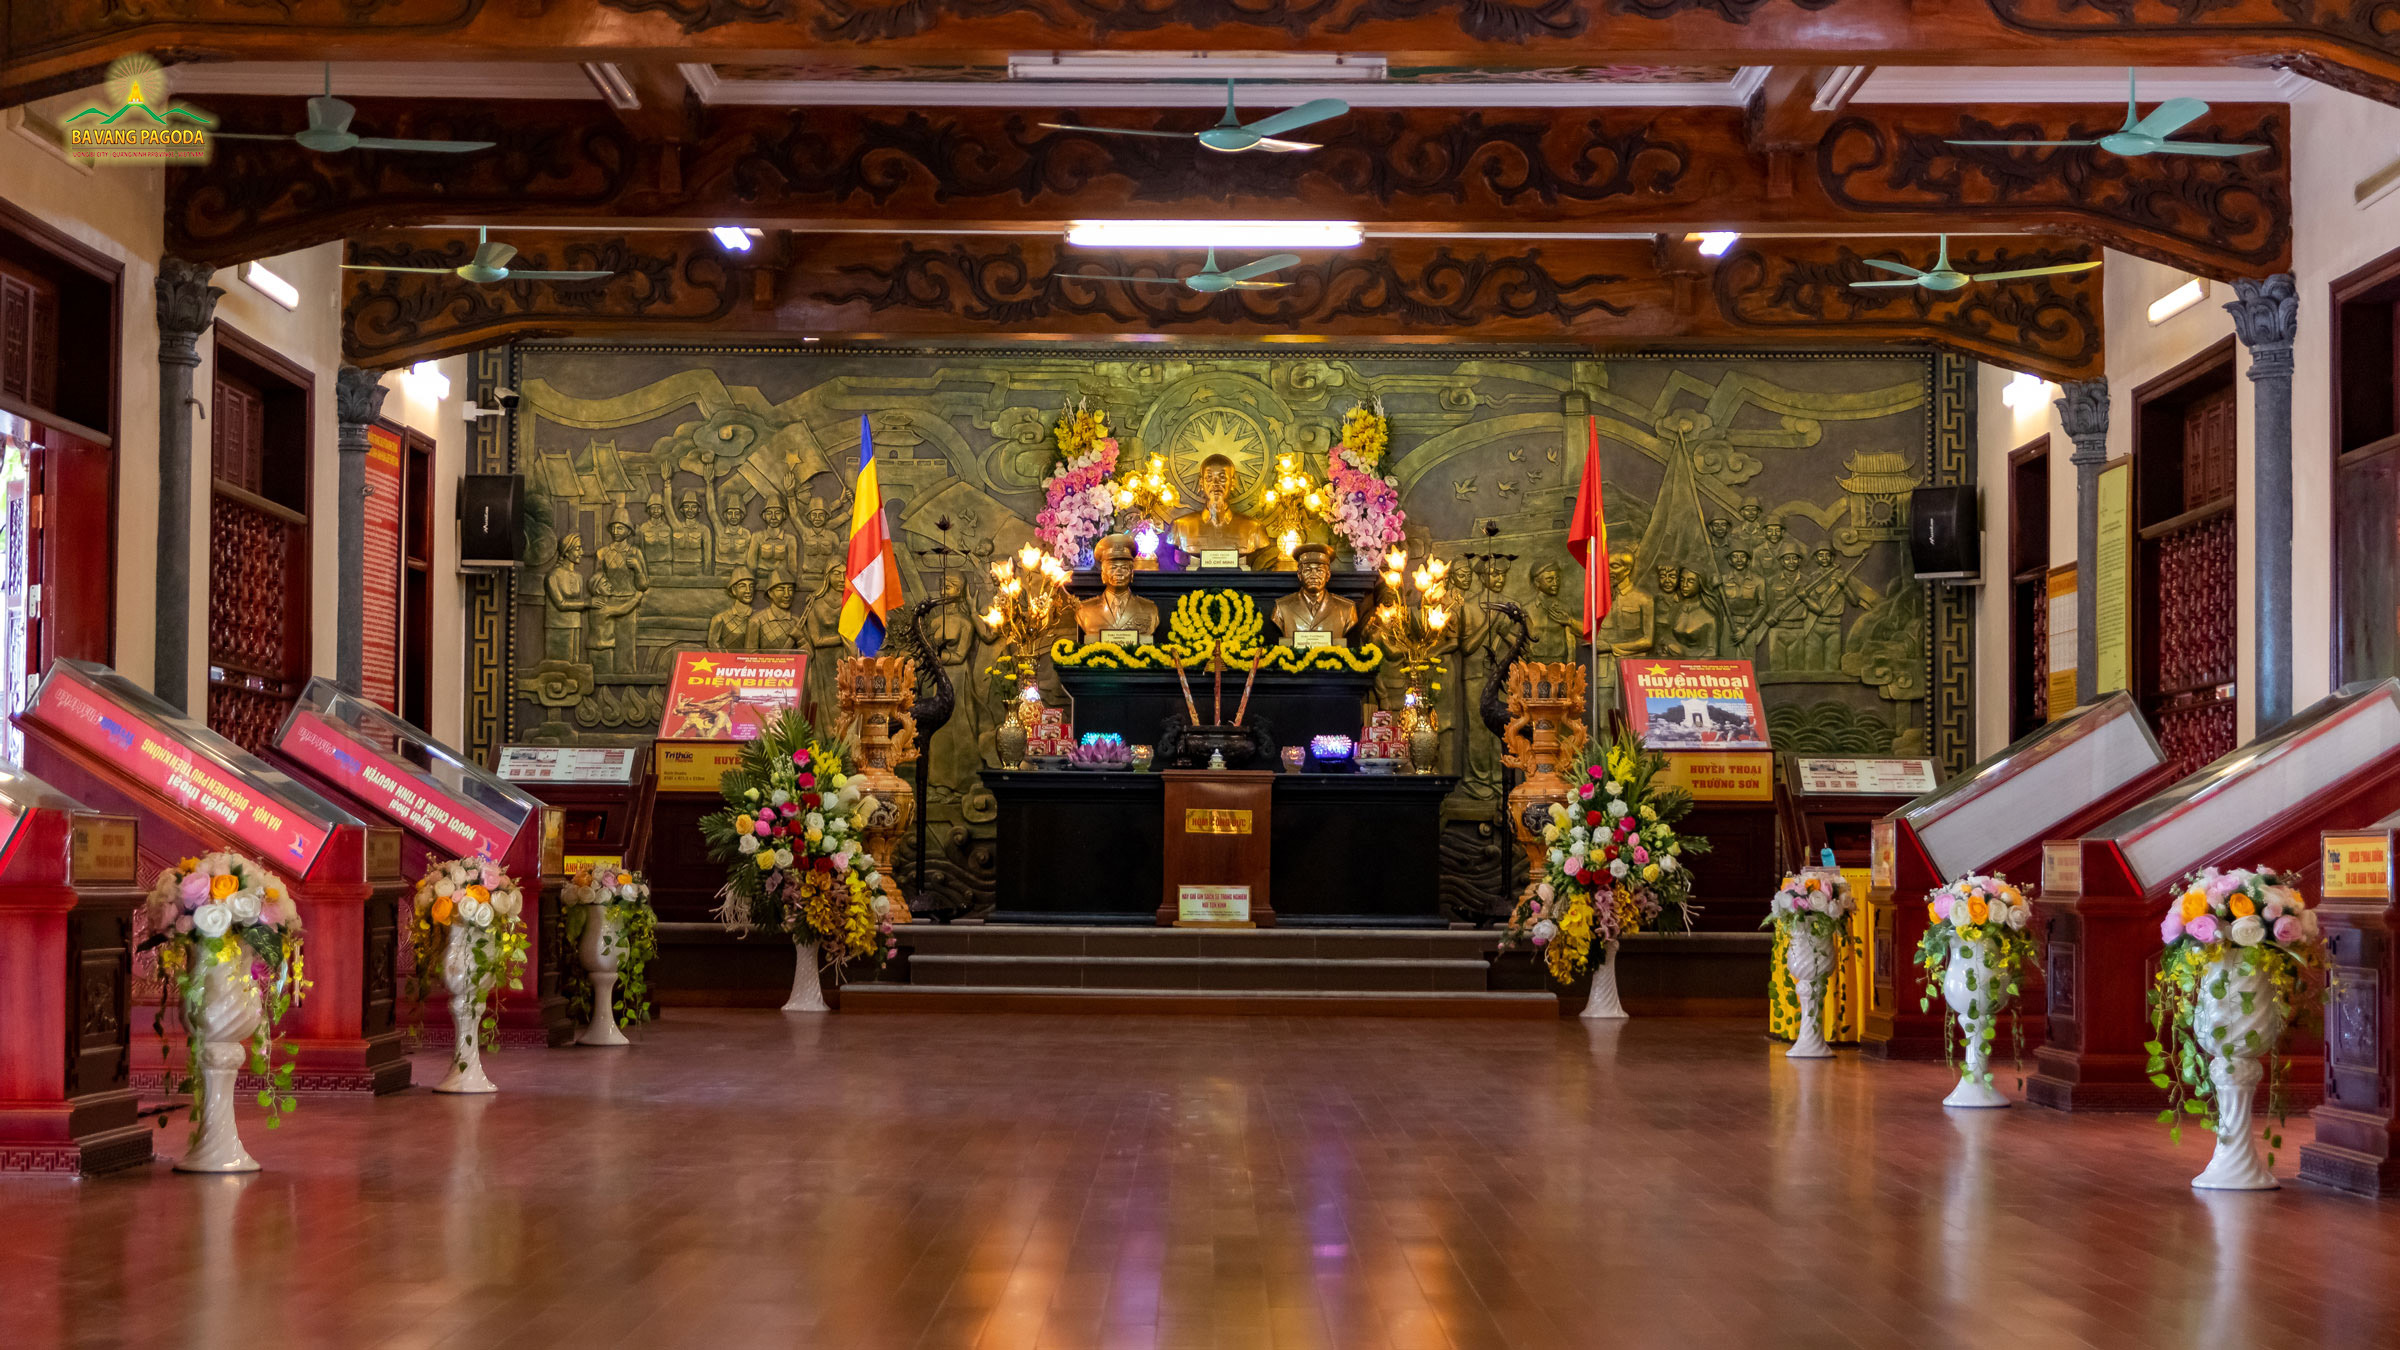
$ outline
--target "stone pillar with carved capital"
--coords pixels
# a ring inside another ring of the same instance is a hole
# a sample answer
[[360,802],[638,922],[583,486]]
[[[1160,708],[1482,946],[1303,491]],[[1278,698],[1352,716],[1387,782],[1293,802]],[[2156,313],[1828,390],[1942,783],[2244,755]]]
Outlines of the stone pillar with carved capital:
[[2096,701],[2098,629],[2095,619],[2096,605],[2098,509],[2098,477],[2108,458],[2107,442],[2111,397],[2106,379],[2073,382],[2062,386],[2062,397],[2055,402],[2063,428],[2074,447],[2071,459],[2076,471],[2077,532],[2077,660],[2076,683],[2078,705]]
[[2293,707],[2292,568],[2293,503],[2292,456],[2292,390],[2298,299],[2292,274],[2280,273],[2260,279],[2236,279],[2236,299],[2225,306],[2249,355],[2248,377],[2254,385],[2253,560],[2254,564],[2253,735],[2264,735],[2289,718]]
[[369,427],[378,417],[386,395],[379,372],[345,365],[338,370],[336,381],[337,436],[339,467],[337,506],[338,569],[337,650],[336,682],[353,696],[362,693],[363,660],[364,505],[367,493],[365,474]]
[[196,624],[191,603],[190,531],[193,384],[198,340],[212,325],[215,304],[224,292],[208,284],[214,267],[167,256],[161,260],[155,286],[160,391],[159,482],[160,489],[156,577],[153,693],[170,704],[188,712],[188,636]]

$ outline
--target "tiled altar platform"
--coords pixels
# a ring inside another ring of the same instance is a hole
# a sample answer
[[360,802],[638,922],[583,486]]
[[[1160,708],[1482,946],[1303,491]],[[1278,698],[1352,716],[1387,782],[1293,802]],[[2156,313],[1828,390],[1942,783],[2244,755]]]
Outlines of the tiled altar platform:
[[[1784,1060],[1755,1021],[1453,1022],[1374,1018],[806,1017],[686,1009],[619,1050],[505,1048],[486,1059],[501,1095],[308,1101],[283,1130],[244,1129],[266,1172],[245,1179],[173,1176],[178,1127],[151,1168],[84,1181],[0,1180],[0,1346],[526,1350],[923,1350],[1102,1347],[1858,1350],[2169,1350],[2387,1347],[2400,1337],[2400,1220],[2393,1208],[2292,1183],[2308,1122],[2291,1123],[2277,1194],[2194,1195],[2201,1142],[2174,1148],[2148,1119],[2037,1110],[1945,1114],[1940,1064]],[[440,1076],[439,1053],[417,1057],[418,1083]]]

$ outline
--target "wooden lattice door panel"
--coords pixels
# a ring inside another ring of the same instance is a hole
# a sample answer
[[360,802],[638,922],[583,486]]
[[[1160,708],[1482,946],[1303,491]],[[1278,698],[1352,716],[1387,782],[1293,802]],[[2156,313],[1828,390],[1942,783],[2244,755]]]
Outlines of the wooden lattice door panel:
[[297,695],[304,658],[295,635],[306,630],[294,606],[305,603],[306,588],[292,584],[295,570],[306,568],[307,525],[221,488],[211,500],[209,570],[209,726],[249,749],[258,750],[267,746]]
[[2150,628],[2155,644],[2153,688],[2146,702],[2162,742],[2179,771],[2188,771],[2236,748],[2236,726],[2228,691],[2236,671],[2236,528],[2233,513],[2222,512],[2156,540],[2157,595]]
[[2184,412],[2182,474],[2184,510],[2193,510],[2233,496],[2236,489],[2237,432],[2235,390],[2227,388],[2195,400]]
[[0,393],[36,409],[55,409],[57,398],[59,320],[57,287],[47,281],[0,262]]
[[220,373],[214,381],[212,424],[212,475],[218,480],[255,495],[262,490],[265,464],[265,401],[258,390],[237,378]]

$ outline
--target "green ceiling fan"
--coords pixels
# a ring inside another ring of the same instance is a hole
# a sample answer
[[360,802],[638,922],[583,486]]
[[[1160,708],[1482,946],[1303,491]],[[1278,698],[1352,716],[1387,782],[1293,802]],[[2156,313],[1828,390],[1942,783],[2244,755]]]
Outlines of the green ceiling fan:
[[1219,125],[1194,133],[1125,128],[1110,128],[1040,122],[1046,128],[1116,135],[1131,135],[1175,139],[1195,139],[1205,147],[1226,153],[1260,149],[1276,152],[1297,152],[1321,148],[1315,144],[1281,139],[1281,134],[1343,115],[1350,110],[1346,101],[1322,97],[1244,125],[1235,110],[1235,82],[1228,80],[1225,112]]
[[353,105],[332,95],[330,63],[325,65],[325,93],[307,101],[308,127],[298,133],[276,134],[217,132],[211,134],[217,138],[274,141],[289,140],[318,153],[338,153],[356,149],[368,149],[434,153],[466,153],[491,148],[495,141],[417,140],[363,137],[348,131],[356,111]]
[[2123,157],[2165,154],[2230,158],[2270,149],[2265,145],[2168,140],[2173,133],[2208,113],[2209,104],[2189,97],[2166,100],[2145,116],[2139,116],[2135,90],[2135,71],[2128,69],[2128,106],[2125,124],[2118,131],[2093,139],[2054,141],[1984,140],[1948,140],[1949,144],[1963,146],[2070,147],[2094,146]]
[[1219,269],[1212,248],[1208,251],[1203,270],[1187,277],[1160,276],[1152,277],[1094,275],[1069,272],[1051,274],[1054,280],[1111,281],[1141,284],[1179,285],[1203,294],[1215,294],[1230,290],[1278,288],[1292,283],[1256,279],[1271,273],[1301,263],[1300,256],[1290,253],[1275,254],[1250,263],[1227,269]]
[[1913,286],[1940,293],[1954,292],[1976,283],[2075,273],[2100,267],[2100,260],[1975,274],[1961,272],[1951,267],[1947,253],[1947,235],[1940,237],[1939,254],[1932,268],[1922,270],[1903,264],[1872,258],[1859,259],[1865,266],[1901,274],[1901,279],[1864,281],[1848,283],[1854,288],[1892,288]]
[[453,274],[471,283],[488,284],[509,280],[568,281],[594,280],[615,275],[614,271],[602,270],[560,271],[512,269],[507,265],[518,253],[516,246],[488,240],[486,228],[478,227],[478,249],[467,264],[454,268],[406,266],[343,265],[343,270],[438,274]]

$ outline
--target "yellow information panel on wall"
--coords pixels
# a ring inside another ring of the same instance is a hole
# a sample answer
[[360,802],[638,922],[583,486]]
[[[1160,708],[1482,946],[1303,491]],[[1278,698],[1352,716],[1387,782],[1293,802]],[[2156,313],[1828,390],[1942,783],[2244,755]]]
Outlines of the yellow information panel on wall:
[[1666,768],[1657,780],[1660,785],[1685,788],[1695,800],[1771,800],[1773,793],[1772,754],[1764,751],[1698,751],[1668,751]]
[[2390,892],[2390,834],[2386,831],[2323,835],[2322,897],[2385,900]]
[[2095,628],[2096,660],[2095,690],[2099,695],[2130,687],[2130,602],[2134,536],[2130,498],[2132,468],[2129,460],[2103,470],[2097,479],[2098,519],[2094,583],[2094,613],[2089,617]]
[[742,745],[736,743],[658,741],[655,756],[658,790],[662,792],[718,792],[723,774],[739,767]]

